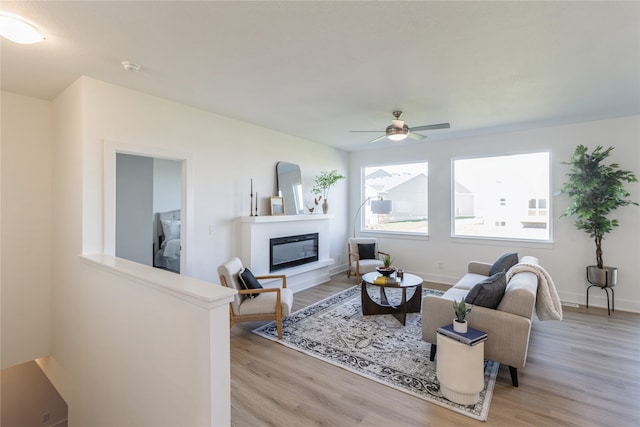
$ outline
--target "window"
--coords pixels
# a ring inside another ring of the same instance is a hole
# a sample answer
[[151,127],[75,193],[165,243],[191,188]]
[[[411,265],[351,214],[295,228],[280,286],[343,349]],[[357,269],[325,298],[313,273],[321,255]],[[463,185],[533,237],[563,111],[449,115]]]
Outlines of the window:
[[428,179],[428,166],[427,162],[363,167],[364,182],[363,192],[365,200],[371,199],[361,207],[364,213],[364,230],[385,232],[427,234],[428,230],[428,201],[427,197]]
[[467,159],[457,159],[453,161],[454,179],[454,192],[453,199],[454,209],[453,232],[454,236],[516,239],[550,241],[549,191],[550,173],[548,152]]

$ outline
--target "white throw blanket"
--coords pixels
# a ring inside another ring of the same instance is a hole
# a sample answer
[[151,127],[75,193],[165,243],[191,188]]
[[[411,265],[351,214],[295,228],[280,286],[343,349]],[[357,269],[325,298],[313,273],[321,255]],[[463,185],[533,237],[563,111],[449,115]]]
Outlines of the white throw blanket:
[[540,265],[528,263],[518,263],[508,270],[506,274],[507,282],[514,275],[520,272],[533,272],[538,278],[538,283],[535,307],[537,316],[541,320],[562,320],[563,313],[560,299],[552,279],[548,272]]

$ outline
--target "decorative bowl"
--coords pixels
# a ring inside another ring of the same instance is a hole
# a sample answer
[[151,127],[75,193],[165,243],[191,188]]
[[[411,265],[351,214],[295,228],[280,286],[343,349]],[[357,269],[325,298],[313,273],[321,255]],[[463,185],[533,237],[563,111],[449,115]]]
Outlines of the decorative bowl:
[[382,275],[385,276],[389,276],[394,273],[397,269],[394,267],[376,267],[376,271]]

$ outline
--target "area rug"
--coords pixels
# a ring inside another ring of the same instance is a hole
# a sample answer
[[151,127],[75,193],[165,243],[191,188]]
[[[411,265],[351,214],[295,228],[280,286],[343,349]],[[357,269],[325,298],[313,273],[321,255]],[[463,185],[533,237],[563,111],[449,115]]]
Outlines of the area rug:
[[[406,327],[391,315],[362,316],[360,286],[355,286],[292,314],[283,321],[283,339],[278,341],[275,322],[271,322],[252,331],[258,335],[391,387],[483,422],[487,419],[491,399],[499,366],[497,362],[485,361],[485,386],[476,405],[465,406],[450,401],[441,394],[436,376],[436,364],[429,360],[430,344],[422,340],[421,313],[407,314]],[[394,298],[400,299],[400,290],[391,289],[387,294],[392,304]],[[443,292],[423,288],[423,295],[439,295]],[[373,299],[378,293],[370,290]],[[407,298],[411,297],[409,289]]]

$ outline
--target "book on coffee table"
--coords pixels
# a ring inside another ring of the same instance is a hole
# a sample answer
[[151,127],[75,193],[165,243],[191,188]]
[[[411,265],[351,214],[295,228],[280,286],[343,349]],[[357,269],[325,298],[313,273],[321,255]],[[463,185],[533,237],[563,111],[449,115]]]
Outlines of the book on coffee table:
[[451,338],[464,344],[472,346],[481,342],[485,341],[488,337],[487,333],[483,331],[478,330],[468,326],[468,331],[464,334],[457,332],[453,329],[453,323],[437,328],[437,332],[441,334]]
[[383,285],[398,285],[401,283],[396,279],[391,277],[385,276],[380,276],[376,278],[375,278],[373,282],[374,284]]

